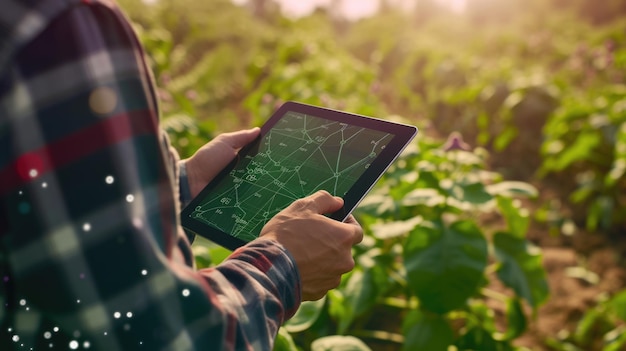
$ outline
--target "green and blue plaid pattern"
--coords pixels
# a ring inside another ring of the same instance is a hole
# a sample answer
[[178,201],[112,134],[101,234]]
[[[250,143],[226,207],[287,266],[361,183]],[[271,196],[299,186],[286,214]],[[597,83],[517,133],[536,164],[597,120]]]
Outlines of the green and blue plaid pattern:
[[103,0],[0,0],[0,350],[58,350],[77,349],[112,350],[270,350],[279,325],[299,308],[301,294],[298,273],[291,256],[277,244],[258,241],[235,252],[225,263],[213,269],[195,270],[189,242],[179,223],[179,191],[178,158],[158,126],[158,110],[153,85],[141,48],[127,20],[113,3]]

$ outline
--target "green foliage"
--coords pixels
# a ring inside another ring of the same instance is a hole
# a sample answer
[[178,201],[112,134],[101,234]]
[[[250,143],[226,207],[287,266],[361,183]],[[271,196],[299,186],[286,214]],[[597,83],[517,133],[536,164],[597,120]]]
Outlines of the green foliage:
[[604,297],[597,306],[585,312],[573,333],[567,333],[548,340],[548,344],[556,350],[579,350],[596,349],[604,351],[612,351],[623,350],[626,346],[626,291],[622,291],[609,298]]
[[409,286],[420,301],[424,309],[430,310],[436,313],[443,314],[462,307],[468,299],[476,293],[482,281],[484,271],[487,265],[487,243],[482,233],[473,221],[458,221],[448,224],[438,220],[434,222],[425,222],[409,232],[404,251],[404,260]]
[[[439,143],[420,137],[419,147],[408,151],[387,173],[373,194],[366,198],[356,214],[372,238],[359,249],[358,260],[376,258],[370,269],[373,273],[366,281],[365,273],[352,273],[338,290],[344,299],[336,302],[345,307],[351,293],[368,297],[359,302],[373,310],[384,305],[389,298],[400,299],[393,304],[407,315],[403,318],[404,349],[447,350],[448,346],[455,345],[464,349],[504,350],[515,349],[510,342],[524,332],[528,321],[522,307],[522,298],[535,310],[548,296],[547,283],[538,252],[524,239],[529,214],[512,199],[520,194],[536,195],[536,190],[524,183],[503,181],[497,173],[485,171],[486,152],[480,148],[474,151],[444,151]],[[504,220],[503,227],[491,229],[494,233],[488,233],[478,225],[476,218],[485,213],[497,213]],[[499,279],[515,293],[510,296],[492,292],[489,287],[492,277],[486,273],[495,270]],[[505,330],[497,330],[494,313],[485,303],[500,303],[508,321]],[[352,288],[355,275],[362,280],[358,290]],[[376,284],[377,296],[373,288],[367,288],[366,284]],[[358,328],[363,323],[353,323],[352,328]],[[356,329],[355,335],[367,334]]]
[[[422,129],[417,140],[381,180],[356,213],[366,232],[365,241],[355,249],[356,268],[324,300],[306,304],[281,330],[275,347],[280,350],[325,349],[335,344],[361,350],[364,344],[381,344],[396,349],[447,349],[452,344],[460,350],[510,350],[531,322],[524,310],[536,311],[549,295],[539,250],[525,238],[533,217],[518,199],[539,197],[537,190],[526,182],[558,184],[550,189],[557,198],[543,204],[534,218],[542,218],[559,232],[565,224],[594,231],[619,232],[626,224],[626,33],[623,2],[611,0],[599,7],[593,0],[510,1],[474,0],[464,16],[453,15],[433,1],[421,1],[413,13],[398,11],[386,2],[377,16],[350,23],[322,10],[299,20],[283,18],[272,1],[250,1],[247,7],[234,6],[230,1],[161,0],[149,5],[140,0],[119,0],[129,14],[149,55],[162,111],[162,125],[184,158],[218,133],[261,124],[282,101],[293,100],[390,119],[402,116]],[[605,350],[617,350],[626,343],[623,324],[624,298],[622,293],[587,312],[574,333],[547,341],[556,350],[588,349],[600,339]],[[200,239],[194,248],[199,268],[208,267],[222,261],[229,252]],[[444,151],[442,140],[429,138],[456,131],[475,148],[471,151]],[[507,288],[505,293],[493,291],[490,286],[496,280]]]

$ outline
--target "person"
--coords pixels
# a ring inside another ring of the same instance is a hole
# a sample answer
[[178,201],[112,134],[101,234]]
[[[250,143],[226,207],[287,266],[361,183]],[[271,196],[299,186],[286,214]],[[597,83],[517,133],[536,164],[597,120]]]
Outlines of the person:
[[270,350],[279,326],[296,312],[302,300],[315,300],[340,283],[341,275],[355,267],[350,248],[362,240],[363,230],[353,218],[341,223],[321,215],[341,208],[342,200],[323,191],[296,201],[268,222],[258,239],[237,250],[221,264],[210,269],[194,270],[191,246],[179,223],[179,209],[233,159],[237,150],[255,138],[260,131],[253,129],[219,135],[186,160],[180,160],[159,128],[157,100],[142,48],[121,10],[111,0],[1,0],[0,25],[0,302],[0,349],[186,350]]

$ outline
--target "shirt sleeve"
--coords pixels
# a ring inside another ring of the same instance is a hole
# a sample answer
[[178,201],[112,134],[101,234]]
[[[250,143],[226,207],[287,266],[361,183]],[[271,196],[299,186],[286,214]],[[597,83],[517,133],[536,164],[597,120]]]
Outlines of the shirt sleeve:
[[13,349],[18,343],[25,349],[73,349],[77,346],[99,350],[270,350],[280,324],[298,309],[301,297],[299,275],[293,259],[279,244],[260,239],[236,251],[219,267],[196,271],[189,266],[193,259],[189,244],[179,223],[179,176],[158,127],[158,110],[151,80],[139,45],[128,23],[115,7],[98,1],[83,1],[52,19],[40,34],[17,52],[6,69],[0,71],[0,240],[0,300],[5,307],[0,314],[0,349]]

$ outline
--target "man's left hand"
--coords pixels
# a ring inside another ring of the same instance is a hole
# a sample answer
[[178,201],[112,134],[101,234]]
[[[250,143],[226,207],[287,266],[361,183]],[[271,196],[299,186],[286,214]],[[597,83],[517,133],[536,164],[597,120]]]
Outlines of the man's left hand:
[[223,169],[232,161],[242,147],[248,144],[258,137],[260,129],[257,127],[247,130],[243,130],[235,132],[221,134],[200,148],[190,158],[180,161],[186,164],[188,180],[192,198],[197,196],[202,189]]

